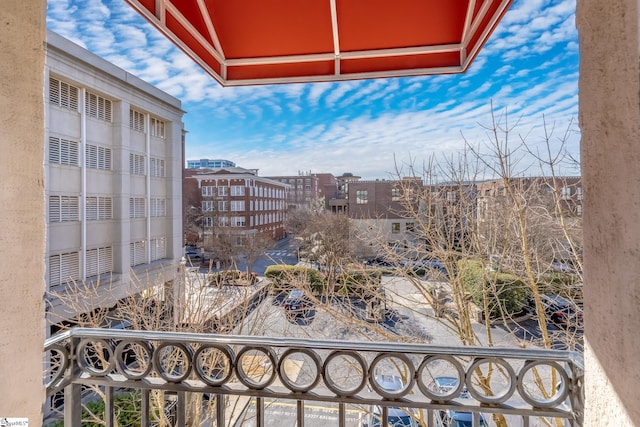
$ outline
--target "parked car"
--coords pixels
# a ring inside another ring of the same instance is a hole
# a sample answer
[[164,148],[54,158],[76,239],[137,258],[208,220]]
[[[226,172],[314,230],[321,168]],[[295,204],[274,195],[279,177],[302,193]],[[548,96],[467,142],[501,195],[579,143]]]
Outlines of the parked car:
[[286,314],[291,317],[301,316],[302,315],[306,316],[313,307],[313,303],[303,290],[295,289],[297,290],[291,290],[285,299],[283,305]]
[[[384,425],[382,422],[382,408],[378,404],[370,407],[362,427],[419,427],[420,425],[415,417],[408,408],[392,407],[387,407],[387,421]],[[376,375],[375,378],[378,385],[386,390],[391,391],[401,390],[404,386],[404,384],[399,376],[391,375]]]
[[[450,409],[445,411],[440,411],[436,416],[436,427],[473,427],[473,414],[469,412],[459,411]],[[458,378],[452,377],[436,377],[428,386],[428,388],[435,392],[442,393],[447,393],[458,386]],[[487,427],[487,423],[483,415],[480,413],[479,420],[479,427]],[[466,399],[470,398],[468,391],[464,387],[463,389],[458,397]]]
[[547,319],[552,322],[559,325],[582,325],[582,309],[576,304],[558,295],[553,295],[541,294],[540,296],[542,304],[545,308],[545,314]]
[[202,262],[204,258],[202,254],[194,247],[186,247],[185,250],[185,258],[188,264],[189,263],[194,264]]

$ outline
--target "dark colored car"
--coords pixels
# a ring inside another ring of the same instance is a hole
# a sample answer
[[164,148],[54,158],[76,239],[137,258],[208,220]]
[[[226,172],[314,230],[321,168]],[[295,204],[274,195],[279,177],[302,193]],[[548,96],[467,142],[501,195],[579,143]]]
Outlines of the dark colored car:
[[[435,425],[439,427],[473,427],[473,414],[469,412],[459,411],[450,409],[445,411],[439,411]],[[433,391],[439,393],[447,393],[458,386],[458,378],[450,377],[437,377],[427,386]],[[479,420],[479,427],[487,427],[486,421],[483,415],[480,413]],[[469,398],[469,393],[464,387],[459,396],[461,398]]]
[[389,259],[385,257],[375,257],[377,258],[373,258],[366,260],[365,264],[370,266],[385,267],[396,267],[397,265],[398,264]]
[[287,315],[293,317],[301,315],[306,315],[313,307],[313,303],[305,293],[303,290],[296,289],[289,292],[283,303],[284,310]]

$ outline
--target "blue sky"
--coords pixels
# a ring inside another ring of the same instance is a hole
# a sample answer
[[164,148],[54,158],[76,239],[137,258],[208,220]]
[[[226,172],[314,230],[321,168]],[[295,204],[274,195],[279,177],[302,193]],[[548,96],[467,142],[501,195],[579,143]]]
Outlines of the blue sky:
[[391,177],[398,164],[419,163],[433,155],[447,156],[462,150],[465,139],[476,145],[487,141],[484,126],[491,122],[491,104],[502,114],[506,109],[510,122],[519,121],[513,136],[522,135],[532,145],[543,141],[543,116],[548,126],[556,129],[551,141],[556,141],[573,120],[572,133],[566,148],[575,157],[579,157],[578,102],[578,42],[575,24],[575,0],[516,0],[466,74],[399,78],[343,82],[222,88],[170,42],[121,0],[48,0],[47,27],[179,99],[186,113],[183,120],[187,131],[186,158],[221,158],[230,160],[245,168],[257,168],[261,176],[294,175],[301,171],[339,175],[350,172],[368,179]]

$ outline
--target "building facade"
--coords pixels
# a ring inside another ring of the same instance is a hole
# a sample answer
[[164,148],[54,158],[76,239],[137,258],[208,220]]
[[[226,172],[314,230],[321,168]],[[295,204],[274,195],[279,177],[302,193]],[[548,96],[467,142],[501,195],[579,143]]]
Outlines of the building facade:
[[290,189],[289,188],[288,204],[293,207],[299,207],[310,206],[312,202],[319,199],[321,190],[319,184],[319,180],[317,176],[309,173],[290,176],[271,176],[267,178],[289,185]]
[[[232,234],[237,236],[237,246],[243,246],[243,240],[249,236],[257,234],[275,239],[283,238],[285,234],[285,225],[288,196],[290,185],[257,175],[257,171],[238,167],[202,171],[185,179],[185,187],[189,185],[186,181],[193,180],[197,181],[199,202],[202,218],[202,228],[204,236],[220,233]],[[188,202],[190,206],[198,206],[198,200]]]
[[[47,232],[46,255],[47,317],[50,324],[72,318],[82,312],[82,297],[72,305],[58,297],[79,286],[94,289],[91,304],[107,307],[150,283],[158,284],[173,280],[182,249],[181,226],[181,189],[183,130],[181,102],[176,99],[52,32],[47,32],[45,103],[45,184]],[[136,283],[143,275],[147,284]]]
[[415,217],[407,212],[407,201],[412,200],[410,193],[417,194],[422,191],[423,186],[420,179],[385,180],[361,181],[358,177],[351,174],[346,174],[338,178],[338,195],[330,201],[331,212],[347,214],[349,218],[357,236],[364,241],[375,241],[390,246],[412,247],[415,238]]

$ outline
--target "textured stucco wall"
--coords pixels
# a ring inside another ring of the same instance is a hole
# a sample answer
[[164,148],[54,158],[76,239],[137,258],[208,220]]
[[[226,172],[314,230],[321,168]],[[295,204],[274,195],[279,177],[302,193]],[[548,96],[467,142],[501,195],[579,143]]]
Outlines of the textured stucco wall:
[[44,146],[43,87],[45,24],[46,1],[42,0],[3,0],[0,10],[0,151],[0,299],[2,305],[0,315],[0,417],[29,417],[29,425],[41,425],[44,396],[42,372],[44,325],[43,291],[44,287],[44,249],[45,237],[43,167]]
[[640,102],[638,32],[638,0],[577,0],[577,23],[580,39],[580,124],[582,131],[582,160],[585,201],[584,217],[585,263],[586,393],[586,426],[623,426],[640,425],[640,245]]

